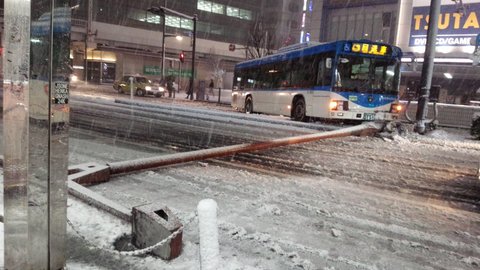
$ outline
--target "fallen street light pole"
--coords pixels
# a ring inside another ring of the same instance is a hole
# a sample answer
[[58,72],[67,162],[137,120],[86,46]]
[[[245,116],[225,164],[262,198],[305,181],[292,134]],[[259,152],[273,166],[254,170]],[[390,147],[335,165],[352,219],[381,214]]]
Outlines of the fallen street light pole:
[[[269,141],[229,146],[168,155],[157,157],[118,162],[107,164],[98,164],[94,162],[86,163],[68,167],[68,193],[83,201],[106,211],[126,221],[131,221],[132,217],[131,211],[117,203],[106,198],[82,186],[85,186],[98,184],[110,181],[111,177],[116,175],[132,173],[143,170],[156,168],[169,165],[213,158],[223,157],[233,155],[237,153],[243,153],[290,145],[315,141],[324,139],[345,137],[350,136],[366,136],[374,134],[381,131],[384,125],[376,123],[369,123],[356,126],[333,131],[277,139]],[[0,155],[0,163],[3,163],[3,156]],[[3,215],[0,213],[0,220],[3,220]]]
[[[369,123],[337,130],[311,134],[277,139],[267,141],[243,144],[187,152],[133,160],[115,162],[107,164],[87,163],[71,166],[68,169],[68,179],[82,185],[93,185],[109,181],[112,175],[126,174],[149,169],[176,164],[200,160],[230,156],[239,153],[243,153],[269,149],[272,148],[333,138],[353,136],[369,136],[381,132],[384,128],[384,124],[370,122]],[[3,158],[0,162],[2,164]]]
[[110,169],[110,175],[124,174],[175,164],[193,161],[230,156],[239,153],[251,152],[261,150],[277,147],[309,142],[331,138],[345,137],[354,135],[359,136],[364,136],[376,133],[383,129],[383,125],[376,123],[368,123],[356,126],[333,131],[276,139],[268,141],[243,144],[194,151],[141,159],[117,162],[106,164]]

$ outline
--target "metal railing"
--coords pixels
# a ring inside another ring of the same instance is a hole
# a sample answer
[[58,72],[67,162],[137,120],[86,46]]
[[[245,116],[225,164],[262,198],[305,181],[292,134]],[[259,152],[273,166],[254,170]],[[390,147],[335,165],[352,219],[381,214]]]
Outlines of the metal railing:
[[[480,113],[480,106],[461,105],[453,104],[447,104],[437,103],[438,115],[437,114],[438,125],[441,126],[447,127],[466,128],[470,128],[472,124],[472,120],[474,116],[474,113]],[[407,110],[410,115],[415,115],[417,108],[417,102],[412,102]],[[427,118],[432,119],[433,115],[433,104],[430,103],[428,106],[428,113]],[[402,115],[402,120],[406,120],[403,114]]]

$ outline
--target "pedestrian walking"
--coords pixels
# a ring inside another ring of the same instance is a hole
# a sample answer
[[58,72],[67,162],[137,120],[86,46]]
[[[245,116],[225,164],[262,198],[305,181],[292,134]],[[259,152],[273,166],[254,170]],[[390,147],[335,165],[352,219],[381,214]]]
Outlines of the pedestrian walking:
[[173,79],[170,75],[168,78],[167,76],[167,85],[168,97],[171,98],[172,96],[173,90],[174,92],[173,83]]
[[188,87],[186,99],[193,99],[193,87]]
[[209,100],[209,95],[211,94],[213,98],[214,96],[214,91],[213,93],[214,86],[214,82],[212,78],[209,84],[209,88],[207,92],[206,99]]

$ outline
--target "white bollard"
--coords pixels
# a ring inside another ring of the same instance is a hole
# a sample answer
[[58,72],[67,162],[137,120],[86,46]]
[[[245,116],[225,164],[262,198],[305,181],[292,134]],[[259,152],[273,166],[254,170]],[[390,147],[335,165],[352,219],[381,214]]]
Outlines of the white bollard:
[[219,251],[218,233],[217,222],[217,203],[212,199],[205,199],[200,201],[197,207],[199,221],[200,255],[200,270],[215,270],[219,269],[220,258]]
[[134,91],[134,87],[133,83],[134,81],[134,77],[129,77],[130,87],[130,97],[133,101],[134,92],[132,91]]

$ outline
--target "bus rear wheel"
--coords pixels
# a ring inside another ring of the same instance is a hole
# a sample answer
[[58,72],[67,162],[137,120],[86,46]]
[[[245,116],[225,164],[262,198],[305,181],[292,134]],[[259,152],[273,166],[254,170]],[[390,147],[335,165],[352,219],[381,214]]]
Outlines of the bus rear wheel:
[[306,113],[306,109],[305,102],[303,98],[299,98],[294,102],[294,106],[292,112],[292,117],[295,121],[299,121],[303,122],[307,121]]
[[252,113],[253,113],[253,101],[251,97],[249,95],[246,99],[245,104],[245,113],[249,114]]

